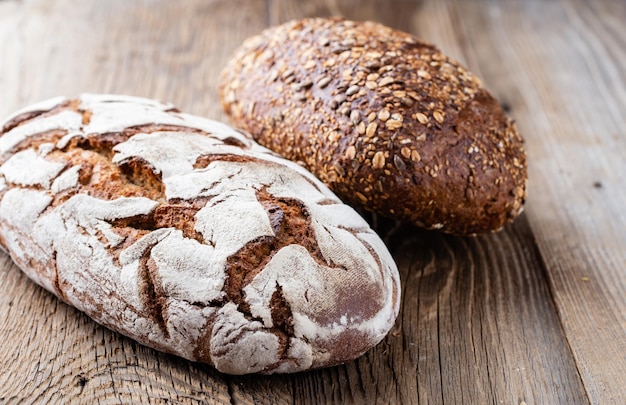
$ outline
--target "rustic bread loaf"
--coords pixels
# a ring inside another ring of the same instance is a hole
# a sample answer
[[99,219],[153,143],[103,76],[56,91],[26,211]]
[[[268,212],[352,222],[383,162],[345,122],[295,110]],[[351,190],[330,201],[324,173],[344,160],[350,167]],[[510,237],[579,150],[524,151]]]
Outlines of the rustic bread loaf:
[[498,103],[482,86],[479,79],[431,45],[421,42],[409,35],[372,22],[356,22],[333,18],[316,18],[290,22],[268,30],[244,43],[223,70],[220,86],[221,103],[233,124],[250,132],[259,143],[308,168],[346,201],[380,214],[428,228],[464,235],[497,230],[517,216],[522,210],[526,187],[526,160],[523,142],[512,121],[506,117]]
[[220,123],[180,113],[174,107],[144,99],[103,95],[85,95],[74,99],[57,98],[28,108],[0,123],[0,244],[31,279],[104,325],[157,349],[213,365],[219,370],[230,374],[292,372],[336,364],[355,358],[380,341],[393,324],[399,308],[399,277],[391,255],[365,221],[300,166],[277,156],[255,143],[246,135]]

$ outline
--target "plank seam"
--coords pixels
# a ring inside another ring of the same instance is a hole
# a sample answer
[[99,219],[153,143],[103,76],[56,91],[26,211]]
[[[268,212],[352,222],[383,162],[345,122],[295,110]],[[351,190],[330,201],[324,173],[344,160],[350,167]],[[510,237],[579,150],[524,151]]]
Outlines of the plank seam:
[[524,213],[518,220],[524,222],[525,226],[528,230],[527,240],[529,241],[532,251],[532,256],[536,257],[538,263],[540,268],[540,273],[546,284],[551,305],[556,315],[557,320],[560,333],[567,347],[567,350],[573,361],[576,371],[578,377],[587,397],[588,403],[591,404],[591,398],[590,393],[582,375],[578,362],[563,323],[562,314],[557,303],[555,287],[548,271],[547,262],[544,257],[539,246],[531,225],[526,215]]

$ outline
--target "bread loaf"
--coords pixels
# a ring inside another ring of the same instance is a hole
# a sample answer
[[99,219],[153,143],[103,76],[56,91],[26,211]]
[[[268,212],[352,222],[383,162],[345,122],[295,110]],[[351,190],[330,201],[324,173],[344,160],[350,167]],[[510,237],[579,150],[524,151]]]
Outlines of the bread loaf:
[[406,34],[373,22],[356,22],[333,18],[316,18],[290,22],[270,29],[244,43],[223,70],[220,86],[221,103],[233,124],[250,132],[259,143],[302,165],[315,174],[347,202],[386,216],[428,228],[464,235],[497,230],[521,213],[526,193],[526,157],[521,137],[498,103],[484,88],[478,78],[434,47]]
[[246,135],[223,124],[178,112],[174,107],[145,99],[104,95],[84,95],[74,99],[56,98],[20,111],[0,124],[0,243],[17,265],[35,282],[104,325],[149,346],[193,360],[210,363],[222,372],[235,374],[292,372],[332,365],[354,359],[379,342],[393,325],[399,306],[399,277],[391,255],[366,222],[307,171],[256,144]]

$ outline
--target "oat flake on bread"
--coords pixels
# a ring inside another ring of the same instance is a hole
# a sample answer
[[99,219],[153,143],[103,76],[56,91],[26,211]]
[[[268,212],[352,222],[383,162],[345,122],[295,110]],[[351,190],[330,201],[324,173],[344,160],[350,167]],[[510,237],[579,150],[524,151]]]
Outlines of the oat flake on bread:
[[145,99],[108,95],[83,95],[74,99],[56,98],[26,108],[0,123],[0,244],[32,280],[102,324],[153,348],[213,365],[220,371],[233,374],[294,372],[341,363],[356,358],[384,338],[398,314],[400,289],[397,269],[386,247],[364,220],[303,168],[256,144],[248,135],[217,122],[181,113],[172,106]]
[[223,107],[233,124],[250,132],[259,143],[306,167],[346,201],[382,215],[428,228],[463,235],[499,230],[522,211],[526,193],[526,157],[522,138],[497,101],[485,89],[477,77],[433,46],[418,40],[410,35],[373,22],[357,22],[334,18],[312,18],[286,23],[249,39],[238,49],[223,71],[220,84],[220,96]]

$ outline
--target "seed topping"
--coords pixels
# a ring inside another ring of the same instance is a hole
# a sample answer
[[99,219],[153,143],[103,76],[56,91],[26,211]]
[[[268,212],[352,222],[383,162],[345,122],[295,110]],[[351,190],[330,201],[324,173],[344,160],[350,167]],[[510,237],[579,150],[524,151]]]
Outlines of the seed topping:
[[415,118],[422,124],[426,125],[428,123],[428,119],[426,115],[422,113],[419,112],[415,114]]
[[322,77],[317,83],[317,84],[320,88],[324,88],[329,84],[331,80],[330,77]]
[[372,167],[375,169],[380,169],[384,167],[385,163],[385,157],[383,151],[379,151],[374,154],[374,156],[372,162]]
[[367,125],[366,132],[366,137],[370,138],[373,137],[376,132],[378,125],[376,122],[371,122]]

